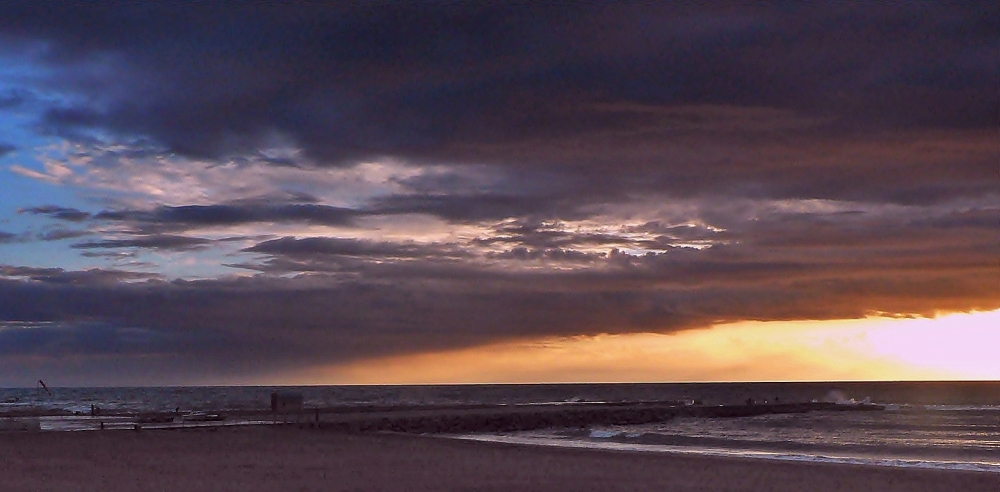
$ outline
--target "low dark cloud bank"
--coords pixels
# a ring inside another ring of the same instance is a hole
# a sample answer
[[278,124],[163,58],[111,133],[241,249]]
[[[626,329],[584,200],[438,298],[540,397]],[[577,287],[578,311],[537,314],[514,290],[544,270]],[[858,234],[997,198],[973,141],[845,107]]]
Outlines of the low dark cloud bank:
[[[625,192],[710,193],[888,201],[925,201],[995,191],[996,161],[998,14],[989,2],[920,2],[902,6],[840,5],[712,7],[657,5],[646,2],[566,6],[474,3],[402,6],[376,3],[351,6],[195,3],[178,6],[109,2],[53,6],[42,2],[13,2],[3,6],[0,36],[13,50],[26,44],[38,47],[38,61],[54,70],[50,83],[79,97],[48,110],[43,123],[55,134],[74,135],[90,129],[150,138],[176,153],[213,158],[253,152],[270,136],[280,135],[301,146],[316,165],[339,166],[390,156],[414,162],[495,164],[512,172],[550,173],[559,188],[575,179],[586,196],[602,190]],[[966,147],[957,167],[948,149],[958,143]]]
[[[28,322],[55,322],[60,326],[32,332],[0,331],[0,341],[25,348],[8,353],[8,361],[70,354],[90,359],[96,367],[110,358],[126,359],[143,381],[166,381],[161,363],[176,360],[169,372],[172,381],[205,381],[205,373],[222,380],[251,380],[282,369],[292,371],[330,362],[343,362],[376,356],[465,347],[513,339],[607,333],[668,332],[725,321],[859,318],[873,313],[933,315],[935,311],[998,309],[995,209],[905,223],[854,216],[847,222],[797,214],[775,218],[727,233],[737,241],[701,249],[683,247],[637,256],[620,253],[586,253],[570,248],[602,240],[591,236],[561,236],[558,249],[533,238],[498,255],[479,255],[451,244],[424,245],[331,238],[283,238],[260,242],[247,251],[263,255],[267,261],[238,266],[259,270],[264,275],[239,279],[168,281],[156,275],[109,270],[72,271],[10,267],[0,268],[0,319]],[[579,266],[586,268],[520,268],[517,264]],[[108,345],[93,343],[88,332],[102,340],[126,337]],[[801,222],[808,221],[810,232],[803,232]]]
[[[998,149],[1000,15],[992,2],[911,2],[904,5],[839,3],[775,6],[618,2],[562,6],[534,3],[335,4],[317,3],[59,3],[14,1],[0,5],[0,55],[19,56],[43,68],[35,84],[66,97],[40,97],[31,86],[0,95],[0,111],[29,104],[42,108],[36,128],[84,146],[119,145],[107,157],[141,160],[167,155],[199,162],[236,163],[232,182],[254,165],[313,173],[358,169],[360,163],[385,161],[424,172],[391,180],[391,190],[333,204],[298,189],[280,197],[121,205],[106,201],[90,212],[56,204],[25,204],[20,213],[62,225],[30,237],[51,241],[74,240],[70,248],[90,259],[129,260],[143,254],[196,254],[239,241],[226,266],[255,276],[188,281],[121,268],[81,270],[0,266],[0,368],[71,355],[88,359],[80,379],[133,380],[107,374],[114,360],[136,370],[135,382],[231,380],[332,362],[536,337],[679,330],[723,321],[851,318],[873,313],[931,315],[939,311],[1000,308]],[[418,215],[463,231],[444,239],[373,237]],[[335,229],[336,234],[271,232],[271,226]],[[277,158],[261,149],[285,145],[302,151]],[[0,245],[31,239],[23,234],[0,231]],[[0,156],[18,149],[0,142]]]

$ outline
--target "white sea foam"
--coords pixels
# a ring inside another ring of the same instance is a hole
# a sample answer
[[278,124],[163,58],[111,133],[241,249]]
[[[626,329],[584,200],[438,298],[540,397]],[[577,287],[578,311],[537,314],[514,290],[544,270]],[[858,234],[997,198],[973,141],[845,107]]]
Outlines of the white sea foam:
[[889,457],[877,457],[826,455],[726,448],[638,444],[607,441],[597,442],[576,440],[567,438],[518,435],[500,435],[467,434],[448,436],[457,439],[515,444],[624,451],[670,453],[720,457],[764,459],[791,461],[831,463],[899,467],[975,471],[1000,474],[1000,461],[962,461],[913,459]]
[[923,410],[936,411],[991,411],[1000,412],[1000,405],[922,405]]
[[592,438],[608,438],[617,436],[623,433],[619,431],[605,430],[591,430],[589,436]]

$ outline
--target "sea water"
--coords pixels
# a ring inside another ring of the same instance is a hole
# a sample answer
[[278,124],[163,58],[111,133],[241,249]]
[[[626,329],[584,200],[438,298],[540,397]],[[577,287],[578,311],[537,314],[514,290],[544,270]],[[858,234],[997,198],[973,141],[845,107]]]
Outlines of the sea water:
[[464,439],[552,446],[695,454],[736,457],[972,470],[1000,473],[1000,405],[890,405],[886,411],[838,412],[814,412],[802,414],[780,414],[733,418],[677,418],[663,423],[619,426],[602,426],[585,429],[552,429],[496,434],[475,434],[459,436]]
[[[606,402],[673,401],[707,405],[777,402],[836,401],[845,404],[868,401],[886,406],[885,412],[819,412],[731,418],[678,418],[662,423],[625,426],[592,427],[588,429],[551,429],[499,434],[471,434],[459,438],[528,444],[807,461],[818,461],[975,470],[1000,473],[1000,382],[867,382],[863,383],[734,383],[462,385],[259,387],[81,388],[39,388],[0,389],[0,415],[40,416],[42,430],[75,430],[95,428],[97,423],[89,414],[96,409],[102,414],[100,421],[109,427],[132,425],[128,416],[146,412],[230,412],[263,411],[269,408],[271,391],[295,391],[303,394],[305,407],[468,405],[529,405],[546,404],[583,405]],[[226,420],[229,425],[261,422],[245,418]]]

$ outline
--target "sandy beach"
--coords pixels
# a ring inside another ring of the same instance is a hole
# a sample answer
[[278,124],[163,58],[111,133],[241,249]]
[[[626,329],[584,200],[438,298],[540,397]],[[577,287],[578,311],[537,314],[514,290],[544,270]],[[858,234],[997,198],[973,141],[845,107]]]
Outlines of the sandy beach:
[[573,490],[586,491],[894,491],[1000,491],[1000,474],[829,464],[775,462],[757,460],[548,448],[461,441],[437,437],[390,434],[353,434],[287,427],[245,427],[208,430],[166,430],[18,433],[0,433],[0,489],[11,492],[56,490],[63,491],[326,491],[395,490],[532,491]]

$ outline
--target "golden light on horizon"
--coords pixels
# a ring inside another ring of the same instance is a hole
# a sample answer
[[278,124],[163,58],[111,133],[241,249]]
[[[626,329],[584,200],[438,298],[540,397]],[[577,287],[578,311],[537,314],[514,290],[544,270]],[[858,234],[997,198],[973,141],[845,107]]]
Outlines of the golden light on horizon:
[[902,319],[875,317],[855,320],[823,321],[741,322],[669,334],[650,333],[562,338],[492,345],[459,350],[374,359],[292,375],[296,381],[325,384],[516,383],[543,382],[634,382],[870,380],[1000,380],[1000,360],[995,351],[1000,344],[1000,310],[987,312],[949,314],[933,318]]
[[1000,355],[996,352],[1000,346],[1000,310],[989,312],[951,314],[934,319],[924,318],[903,320],[899,322],[882,324],[872,329],[858,328],[854,344],[845,345],[859,352],[930,370],[940,370],[944,374],[951,374],[962,379],[979,379],[1000,380]]

